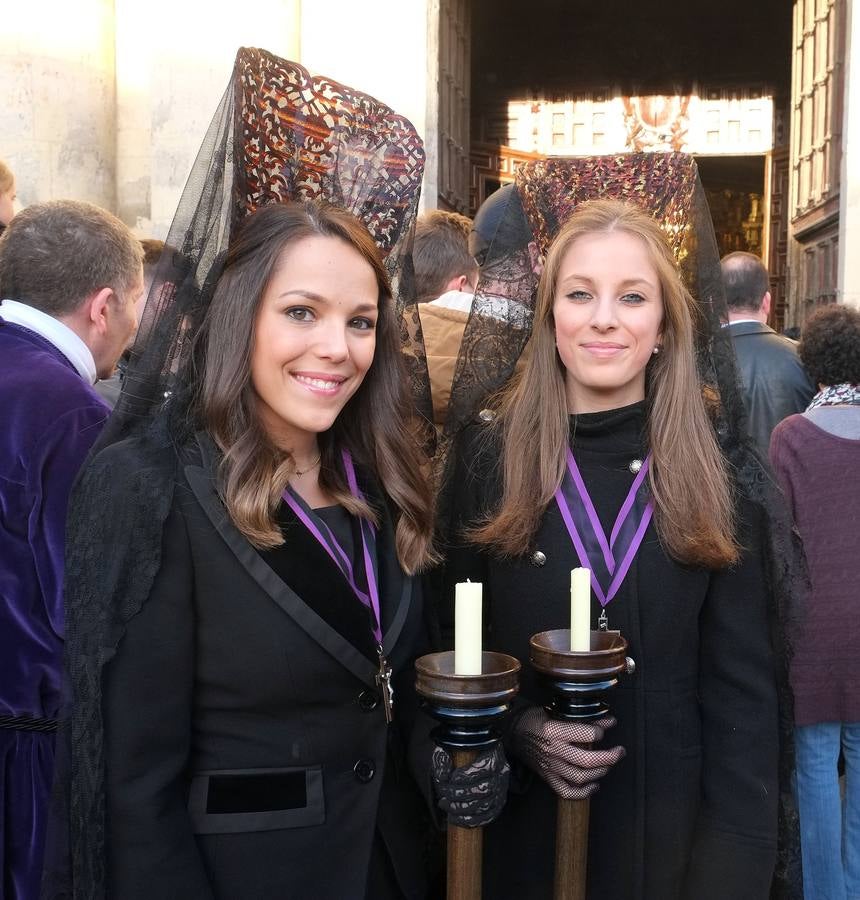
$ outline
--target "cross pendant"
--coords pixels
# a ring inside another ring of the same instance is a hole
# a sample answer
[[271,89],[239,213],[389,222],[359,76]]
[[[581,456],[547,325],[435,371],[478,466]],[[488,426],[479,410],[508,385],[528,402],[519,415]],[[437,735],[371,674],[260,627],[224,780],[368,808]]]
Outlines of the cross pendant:
[[377,685],[381,691],[386,723],[389,724],[393,721],[393,713],[394,691],[391,684],[392,670],[384,656],[381,647],[378,648],[379,664],[379,670],[375,676],[375,680]]

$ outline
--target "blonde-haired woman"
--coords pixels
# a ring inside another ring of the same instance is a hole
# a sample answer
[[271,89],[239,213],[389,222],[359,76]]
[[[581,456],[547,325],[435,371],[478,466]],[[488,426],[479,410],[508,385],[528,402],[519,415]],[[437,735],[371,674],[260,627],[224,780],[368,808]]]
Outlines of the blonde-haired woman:
[[[450,555],[445,583],[469,579],[484,583],[489,646],[527,660],[531,634],[568,625],[570,569],[582,565],[593,570],[593,628],[602,612],[627,638],[638,670],[612,694],[613,719],[589,725],[548,721],[534,674],[524,669],[521,704],[509,727],[505,746],[520,777],[500,820],[488,829],[488,857],[516,861],[487,873],[493,898],[551,895],[555,798],[597,795],[592,803],[587,896],[591,899],[767,898],[776,856],[778,735],[775,678],[769,638],[760,517],[755,507],[738,502],[707,411],[695,358],[696,307],[682,281],[664,231],[650,215],[631,203],[597,199],[578,206],[551,246],[540,282],[529,359],[521,378],[505,397],[493,422],[468,428],[459,444],[455,533],[464,536]],[[588,749],[611,727],[612,749]]]
[[0,160],[0,235],[15,215],[16,188],[14,174],[6,163]]

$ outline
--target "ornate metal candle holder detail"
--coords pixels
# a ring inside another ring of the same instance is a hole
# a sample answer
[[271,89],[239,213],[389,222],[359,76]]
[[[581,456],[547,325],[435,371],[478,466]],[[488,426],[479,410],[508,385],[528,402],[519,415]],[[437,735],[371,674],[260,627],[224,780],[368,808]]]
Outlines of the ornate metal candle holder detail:
[[[599,630],[591,632],[590,651],[570,651],[570,630],[562,629],[535,634],[530,640],[530,660],[533,667],[543,678],[548,700],[546,707],[552,717],[563,720],[586,722],[596,720],[610,712],[605,698],[606,692],[617,684],[619,675],[633,673],[636,664],[626,655],[627,642],[618,631]],[[589,799],[569,800],[558,798],[554,900],[585,900],[589,807]]]
[[[458,767],[469,764],[480,749],[491,745],[499,739],[497,727],[518,691],[520,662],[507,654],[486,651],[482,652],[482,673],[478,675],[454,675],[454,652],[448,651],[424,656],[416,660],[416,690],[423,699],[426,709],[439,723],[433,734],[438,744],[452,751],[454,765]],[[448,827],[447,897],[451,900],[480,900],[482,867],[482,828]]]
[[581,721],[590,721],[606,715],[609,709],[604,697],[605,693],[616,684],[621,674],[632,674],[636,665],[626,656],[627,642],[618,631],[591,631],[591,649],[587,651],[570,651],[570,630],[562,629],[535,634],[530,640],[530,659],[532,667],[543,676],[549,695],[548,711],[554,718]]
[[482,651],[482,673],[478,675],[454,675],[454,652],[448,651],[423,656],[416,661],[416,691],[424,699],[427,710],[440,723],[433,736],[440,745],[453,750],[476,750],[490,745],[499,739],[494,727],[509,708],[511,702],[518,692],[520,664],[515,658],[501,653]]

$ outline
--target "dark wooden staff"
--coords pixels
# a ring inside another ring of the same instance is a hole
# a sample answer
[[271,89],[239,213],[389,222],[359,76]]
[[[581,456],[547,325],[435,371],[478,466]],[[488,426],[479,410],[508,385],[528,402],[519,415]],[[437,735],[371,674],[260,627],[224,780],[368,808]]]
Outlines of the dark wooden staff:
[[[486,651],[482,652],[482,675],[454,675],[454,652],[448,651],[424,656],[416,660],[416,689],[429,713],[440,723],[432,733],[436,742],[452,753],[454,766],[460,767],[473,761],[479,750],[495,744],[499,738],[497,726],[518,691],[520,662],[505,654]],[[466,828],[448,825],[447,850],[447,900],[481,900],[483,828]]]
[[[617,684],[618,675],[634,672],[635,664],[626,656],[627,642],[618,631],[591,631],[590,651],[570,651],[570,630],[562,629],[535,634],[530,640],[530,662],[543,678],[548,697],[547,710],[553,718],[570,721],[589,722],[605,716],[610,710],[604,698],[607,691]],[[556,838],[554,900],[585,900],[590,799],[570,799],[558,798]]]

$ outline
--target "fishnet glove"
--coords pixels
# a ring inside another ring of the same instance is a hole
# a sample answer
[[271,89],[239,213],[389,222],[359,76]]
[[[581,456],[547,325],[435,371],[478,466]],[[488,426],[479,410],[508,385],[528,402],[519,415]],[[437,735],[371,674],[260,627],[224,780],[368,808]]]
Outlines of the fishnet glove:
[[483,826],[495,820],[501,812],[507,796],[510,771],[501,743],[485,749],[468,765],[454,769],[451,755],[443,747],[435,746],[431,762],[431,773],[439,808],[446,813],[449,824],[469,828]]
[[542,778],[558,796],[567,799],[582,799],[590,796],[599,789],[598,781],[627,753],[623,747],[617,746],[610,749],[591,750],[589,745],[602,739],[606,730],[617,723],[611,715],[590,723],[553,720],[542,707],[534,706],[526,710],[513,725],[509,737],[510,750]]

